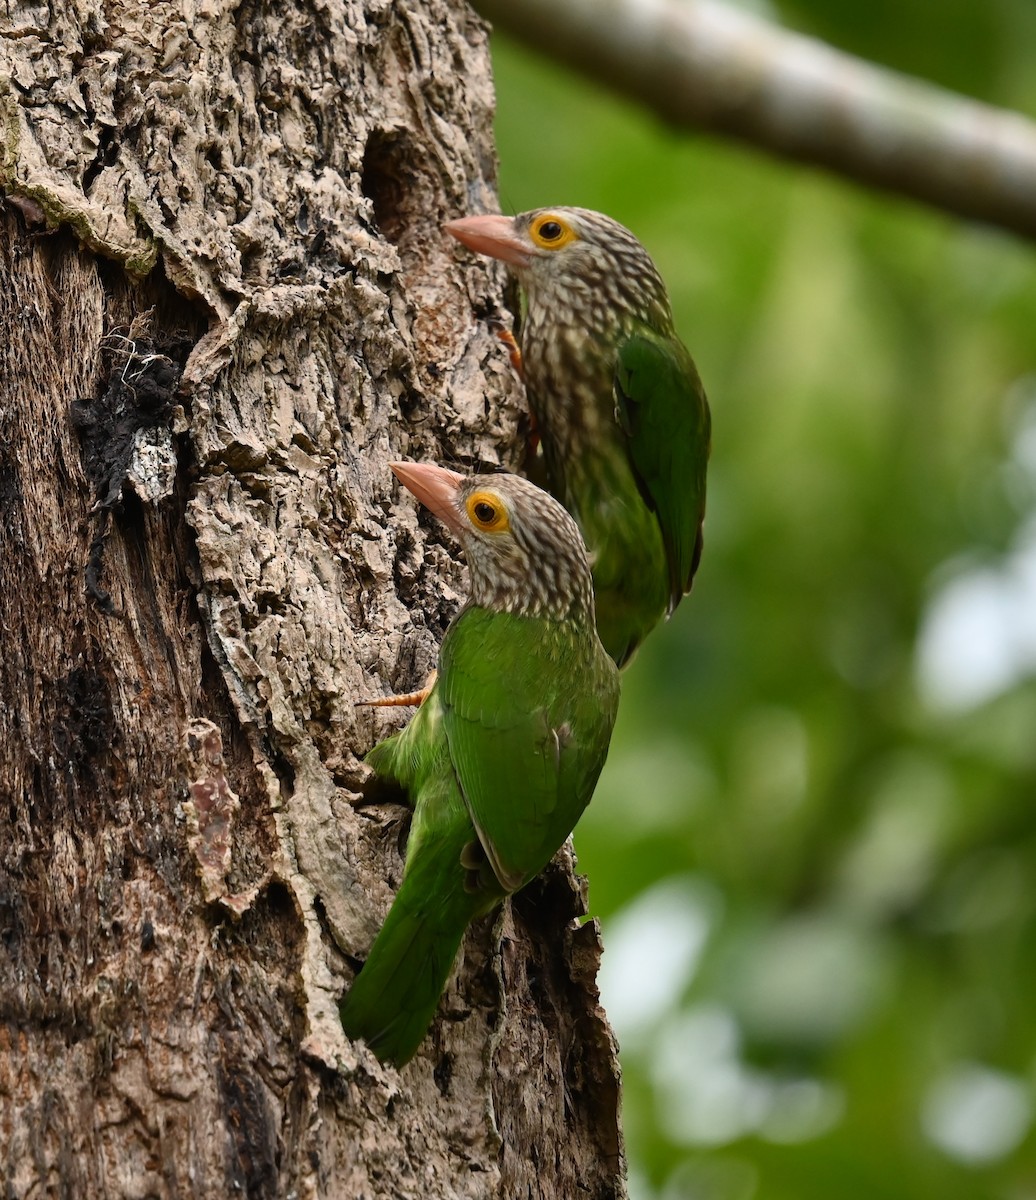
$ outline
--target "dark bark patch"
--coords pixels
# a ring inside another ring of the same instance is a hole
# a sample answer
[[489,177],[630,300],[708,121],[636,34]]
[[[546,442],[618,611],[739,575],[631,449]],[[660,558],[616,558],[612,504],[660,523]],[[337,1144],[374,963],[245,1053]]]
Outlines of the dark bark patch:
[[7,412],[0,414],[0,515],[0,552],[6,562],[14,561],[24,553],[25,537],[23,510],[25,499],[25,482],[22,477],[22,466],[16,446],[18,441],[17,432],[12,426],[17,417],[11,407]]
[[78,399],[71,404],[71,421],[79,436],[84,471],[93,486],[96,512],[103,514],[91,544],[86,572],[87,590],[105,613],[114,611],[110,595],[100,582],[104,551],[109,530],[108,513],[121,511],[124,487],[141,444],[140,435],[169,426],[176,401],[176,389],[194,339],[178,333],[165,338],[127,337],[113,333],[108,340],[109,374],[98,396]]
[[138,431],[159,425],[170,417],[177,385],[192,342],[188,339],[173,339],[163,345],[147,337],[131,340],[120,337],[110,350],[111,371],[99,396],[74,400],[71,411],[72,421],[79,435],[85,472],[93,485],[97,502],[103,508],[114,508],[118,503],[132,454],[134,437]]
[[78,772],[85,768],[92,767],[109,752],[115,733],[115,722],[108,685],[103,676],[86,667],[76,667],[58,684],[52,738],[56,758],[64,765]]
[[228,1135],[226,1166],[227,1193],[242,1195],[254,1200],[263,1200],[277,1196],[277,1171],[275,1150],[277,1135],[265,1097],[263,1083],[256,1075],[252,1074],[241,1060],[228,1055],[220,1061],[217,1073]]
[[8,521],[12,505],[22,502],[23,495],[17,462],[4,448],[0,447],[0,504]]
[[433,1077],[440,1092],[444,1097],[449,1094],[453,1073],[454,1060],[452,1054],[444,1053],[433,1070]]
[[140,938],[140,947],[141,953],[146,953],[154,949],[156,945],[156,937],[154,925],[150,919],[146,918],[141,925]]

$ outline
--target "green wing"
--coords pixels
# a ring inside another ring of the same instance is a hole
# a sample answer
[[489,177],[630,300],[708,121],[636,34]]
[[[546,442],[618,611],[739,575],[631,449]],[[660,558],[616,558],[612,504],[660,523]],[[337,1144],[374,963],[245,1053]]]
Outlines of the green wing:
[[631,336],[619,348],[614,385],[617,421],[625,437],[630,463],[642,497],[659,521],[669,569],[670,613],[690,586],[701,554],[707,467],[710,444],[710,415],[704,391],[692,358],[679,341],[644,333]]
[[451,759],[476,831],[499,881],[509,891],[516,891],[541,870],[570,833],[592,793],[605,758],[618,697],[617,674],[591,630],[569,630],[568,624],[472,608],[463,612],[448,633],[441,649],[439,687]]
[[427,774],[436,769],[440,749],[442,713],[437,684],[404,729],[379,743],[367,755],[365,760],[380,778],[398,786],[413,800]]

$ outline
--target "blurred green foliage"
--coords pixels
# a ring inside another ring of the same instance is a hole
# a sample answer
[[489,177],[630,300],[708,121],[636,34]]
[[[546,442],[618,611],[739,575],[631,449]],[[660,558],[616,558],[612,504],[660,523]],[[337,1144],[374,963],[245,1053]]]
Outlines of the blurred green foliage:
[[[507,211],[564,202],[605,210],[638,232],[669,282],[679,327],[696,357],[713,404],[714,440],[704,560],[693,592],[628,670],[612,758],[575,841],[607,942],[602,987],[622,1043],[631,1192],[639,1200],[839,1200],[846,1198],[1017,1200],[1036,1196],[1036,387],[1036,255],[1031,245],[720,142],[679,132],[496,37],[501,203]],[[851,51],[987,99],[1036,112],[1036,7],[1026,0],[852,3],[789,0],[779,17]]]

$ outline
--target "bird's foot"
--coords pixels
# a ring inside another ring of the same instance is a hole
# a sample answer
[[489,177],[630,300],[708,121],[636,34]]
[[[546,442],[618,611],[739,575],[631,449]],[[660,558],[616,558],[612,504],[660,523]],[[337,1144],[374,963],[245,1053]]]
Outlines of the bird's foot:
[[507,348],[509,359],[513,368],[521,379],[524,379],[521,349],[513,333],[496,319],[491,319],[489,324],[496,336]]
[[[519,379],[524,380],[524,373],[522,352],[514,333],[509,329],[497,318],[490,318],[488,323],[495,335],[507,348],[509,360]],[[529,417],[529,430],[526,449],[528,462],[532,462],[536,456],[540,441],[534,414],[530,410]]]
[[423,687],[417,691],[380,698],[357,701],[354,706],[381,707],[412,706],[419,706],[424,703],[433,688],[437,678],[437,671],[433,670],[427,678]]

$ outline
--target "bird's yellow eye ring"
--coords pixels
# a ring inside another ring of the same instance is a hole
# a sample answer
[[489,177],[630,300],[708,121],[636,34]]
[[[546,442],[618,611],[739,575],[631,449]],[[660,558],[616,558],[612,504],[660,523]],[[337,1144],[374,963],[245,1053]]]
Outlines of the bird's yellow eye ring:
[[492,492],[482,490],[474,493],[467,500],[465,506],[468,517],[474,527],[480,531],[490,533],[504,533],[510,528],[506,509],[499,496]]
[[575,240],[577,236],[571,226],[557,214],[548,212],[541,215],[533,221],[530,231],[530,235],[537,246],[543,249],[555,250],[561,248]]

